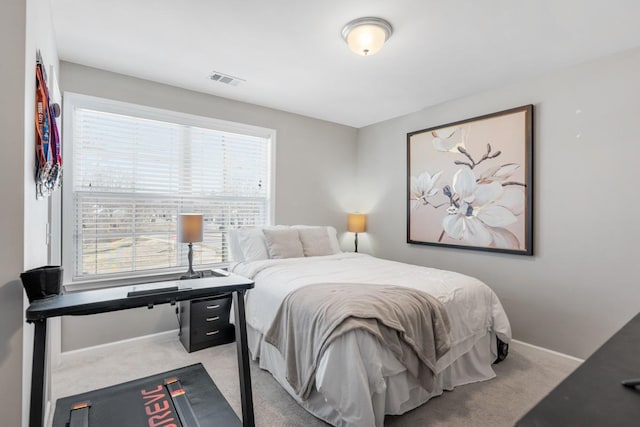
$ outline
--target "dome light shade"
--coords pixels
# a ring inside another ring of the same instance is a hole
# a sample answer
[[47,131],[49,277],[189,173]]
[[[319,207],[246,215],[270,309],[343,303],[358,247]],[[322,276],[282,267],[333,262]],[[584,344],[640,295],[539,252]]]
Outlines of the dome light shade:
[[363,56],[369,56],[378,52],[392,33],[392,27],[387,21],[380,18],[371,17],[367,17],[354,20],[345,25],[342,31],[342,36],[353,52]]

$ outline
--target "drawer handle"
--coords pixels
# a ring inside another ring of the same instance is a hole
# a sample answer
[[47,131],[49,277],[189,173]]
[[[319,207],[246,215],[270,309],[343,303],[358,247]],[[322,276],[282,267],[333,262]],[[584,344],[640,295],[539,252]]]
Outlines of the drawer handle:
[[207,337],[208,336],[214,335],[219,333],[219,330],[214,330],[216,331],[206,332]]
[[219,320],[219,316],[214,316],[216,317],[212,317],[206,318],[206,320],[207,322]]
[[215,309],[220,307],[220,305],[218,304],[214,305],[212,305],[205,307],[208,309]]

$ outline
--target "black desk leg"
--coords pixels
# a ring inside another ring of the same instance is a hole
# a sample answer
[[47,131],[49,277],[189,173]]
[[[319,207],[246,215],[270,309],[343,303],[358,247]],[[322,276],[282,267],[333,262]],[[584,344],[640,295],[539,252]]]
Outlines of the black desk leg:
[[253,407],[248,345],[247,338],[245,309],[244,306],[244,290],[233,291],[233,300],[235,319],[235,329],[237,349],[238,365],[240,381],[240,388],[242,408],[242,418],[244,427],[255,427]]
[[29,422],[29,427],[44,427],[44,402],[45,398],[44,393],[45,369],[46,351],[46,339],[47,319],[34,322],[35,329],[34,340],[32,369],[31,392]]

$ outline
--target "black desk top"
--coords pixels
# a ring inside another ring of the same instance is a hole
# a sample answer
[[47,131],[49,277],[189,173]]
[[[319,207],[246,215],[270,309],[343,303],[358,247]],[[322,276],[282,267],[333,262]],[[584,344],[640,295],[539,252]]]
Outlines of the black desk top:
[[632,389],[621,385],[622,380],[640,377],[640,314],[635,317],[611,338],[517,423],[517,427],[564,426],[640,426],[640,389]]
[[[255,286],[252,280],[233,274],[223,277],[210,277],[198,279],[167,281],[125,286],[63,294],[35,301],[26,309],[26,318],[27,322],[39,321],[47,318],[68,315],[87,315],[139,307],[150,306],[212,296],[227,292],[250,289]],[[177,289],[150,294],[127,296],[128,292],[167,288],[170,287],[177,287]]]

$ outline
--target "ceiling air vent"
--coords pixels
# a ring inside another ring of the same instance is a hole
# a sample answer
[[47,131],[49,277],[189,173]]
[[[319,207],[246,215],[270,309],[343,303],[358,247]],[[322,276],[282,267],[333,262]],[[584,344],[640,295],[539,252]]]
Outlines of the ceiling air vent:
[[246,81],[246,80],[226,74],[215,71],[213,71],[209,77],[210,80],[221,83],[233,86],[237,86],[241,83]]

